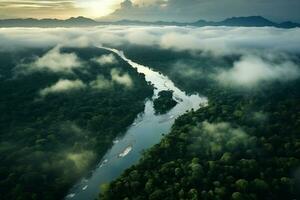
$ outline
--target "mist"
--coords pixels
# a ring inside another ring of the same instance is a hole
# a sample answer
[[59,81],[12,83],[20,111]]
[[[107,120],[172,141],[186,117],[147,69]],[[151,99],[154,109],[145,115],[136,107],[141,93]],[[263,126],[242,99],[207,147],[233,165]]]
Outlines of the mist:
[[274,61],[267,60],[257,56],[252,55],[248,55],[243,57],[238,61],[236,61],[231,69],[226,70],[222,70],[215,76],[216,80],[223,85],[226,85],[238,87],[245,87],[252,88],[264,82],[268,82],[279,81],[284,82],[294,80],[300,77],[300,68],[294,63],[290,61],[281,61],[279,64]]
[[[271,27],[256,28],[234,27],[179,27],[171,26],[163,27],[115,26],[101,26],[99,27],[77,29],[73,28],[58,28],[52,29],[26,28],[0,29],[0,51],[14,51],[26,48],[32,48],[41,47],[48,48],[54,46],[54,48],[25,67],[29,71],[45,70],[55,72],[72,73],[73,70],[82,66],[82,63],[74,53],[60,53],[60,47],[89,47],[94,45],[101,46],[107,46],[121,49],[127,46],[145,46],[177,52],[181,52],[187,51],[194,55],[206,55],[218,58],[233,55],[240,55],[241,59],[234,62],[232,67],[228,69],[222,69],[221,65],[219,71],[207,75],[221,85],[248,88],[257,87],[261,82],[284,81],[290,81],[299,78],[300,73],[298,65],[292,55],[298,55],[300,52],[300,28],[288,29],[283,29]],[[177,65],[174,69],[182,72],[182,76],[200,77],[202,72],[190,67],[191,63],[187,64],[179,61],[173,65]],[[113,81],[126,87],[131,87],[132,82],[128,74],[120,75],[118,71],[112,69],[111,74]],[[107,54],[91,60],[103,66],[118,65],[117,60],[113,54]],[[94,82],[89,84],[94,88],[109,88],[112,83],[99,77]],[[279,63],[275,58],[283,58]]]
[[271,27],[254,28],[242,27],[177,27],[173,26],[159,27],[152,26],[148,27],[122,26],[99,26],[101,27],[74,29],[76,28],[58,28],[52,29],[30,28],[16,28],[8,29],[4,28],[0,29],[0,37],[1,45],[0,50],[13,50],[18,48],[31,47],[45,47],[58,45],[65,46],[69,46],[83,47],[95,45],[101,45],[119,46],[127,44],[136,44],[148,46],[156,46],[163,49],[170,49],[180,51],[193,51],[197,50],[211,53],[217,55],[223,55],[235,53],[244,53],[248,51],[269,51],[276,52],[281,51],[295,53],[300,53],[300,48],[298,44],[300,41],[300,28],[288,29],[283,29]]
[[45,96],[52,93],[60,93],[77,90],[82,89],[83,89],[87,86],[80,80],[66,80],[62,79],[55,83],[55,84],[43,89],[39,92],[41,96]]

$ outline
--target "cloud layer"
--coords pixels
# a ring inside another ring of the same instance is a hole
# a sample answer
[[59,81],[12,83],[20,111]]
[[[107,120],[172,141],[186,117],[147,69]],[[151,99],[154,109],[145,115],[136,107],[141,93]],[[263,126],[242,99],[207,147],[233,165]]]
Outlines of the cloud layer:
[[75,29],[71,28],[42,29],[38,28],[4,28],[0,29],[0,43],[1,41],[0,51],[4,51],[11,50],[22,47],[44,47],[55,46],[59,44],[66,46],[84,47],[92,44],[99,45],[111,45],[118,46],[128,44],[135,44],[151,46],[155,45],[161,48],[180,51],[187,50],[198,50],[212,53],[218,55],[237,53],[245,51],[280,51],[296,53],[300,53],[300,28],[290,29],[282,29],[270,27],[258,28],[236,27],[202,27],[198,28],[194,27],[147,27],[125,26],[103,26],[99,27]]
[[131,88],[133,86],[133,82],[131,78],[128,73],[125,73],[121,74],[121,73],[117,68],[116,70],[115,68],[111,70],[111,74],[112,80],[119,84],[124,86],[128,88]]
[[59,47],[55,47],[41,57],[37,58],[35,62],[31,64],[30,65],[30,69],[34,71],[37,70],[48,70],[54,72],[60,72],[71,73],[73,69],[78,68],[82,66],[82,64],[76,54],[72,53],[61,53]]
[[254,0],[246,2],[242,0],[169,0],[127,0],[121,4],[121,8],[117,10],[105,19],[129,19],[153,21],[155,20],[180,21],[195,21],[201,19],[218,20],[234,16],[241,16],[262,15],[271,19],[282,21],[289,20],[300,21],[298,9],[300,5],[300,1],[294,0],[287,1],[281,0]]
[[[299,78],[299,66],[292,57],[300,54],[300,28],[288,29],[282,29],[271,27],[256,28],[242,27],[178,27],[172,26],[160,27],[152,26],[148,27],[134,26],[99,26],[101,27],[83,28],[79,29],[71,28],[42,29],[38,28],[20,28],[0,29],[0,51],[13,51],[20,48],[35,47],[51,47],[59,45],[69,47],[86,47],[94,45],[115,47],[121,49],[129,45],[142,45],[174,51],[187,51],[193,54],[206,54],[218,57],[233,55],[240,55],[241,59],[235,62],[232,68],[220,71],[216,74],[211,75],[216,81],[224,85],[245,86],[250,88],[267,81],[287,81]],[[58,46],[43,56],[37,59],[32,65],[31,69],[40,70],[48,70],[56,72],[71,72],[82,64],[75,54],[69,53],[61,53]],[[130,88],[133,82],[128,74],[122,74],[115,69],[111,69],[111,80],[106,80],[99,76],[94,82],[89,84],[94,88],[108,88],[111,82],[120,84]],[[111,53],[92,60],[102,65],[111,65],[117,63],[116,59]],[[184,73],[187,77],[189,74],[201,76],[201,72],[187,71]],[[275,58],[283,58],[280,60]]]
[[[249,135],[245,131],[240,128],[234,128],[229,122],[211,123],[205,121],[200,124],[196,127],[191,130],[191,139],[192,141],[190,146],[188,147],[191,152],[200,152],[202,155],[215,158],[220,157],[223,153],[228,152],[232,152],[238,149],[246,148],[253,144]],[[202,151],[204,147],[206,151]]]
[[117,64],[118,62],[118,61],[114,55],[112,54],[106,54],[108,55],[103,55],[99,57],[93,59],[93,61],[101,65],[108,65]]
[[245,56],[240,60],[234,63],[234,65],[231,69],[227,70],[223,70],[218,74],[216,78],[220,83],[224,85],[228,85],[248,87],[254,87],[264,82],[271,81],[287,81],[294,80],[300,77],[300,68],[293,63],[289,61],[285,61],[280,63],[277,63],[265,60],[257,56]]
[[112,88],[113,86],[112,82],[104,77],[103,75],[98,75],[96,79],[96,80],[93,81],[89,84],[91,88],[98,90],[103,90]]
[[39,92],[41,96],[47,96],[48,94],[55,93],[60,93],[65,92],[72,91],[80,89],[83,89],[87,86],[80,80],[71,80],[61,79],[53,85],[43,89]]
[[94,17],[98,17],[106,15],[114,11],[119,5],[122,0],[68,0],[50,0],[46,1],[36,0],[19,0],[15,1],[5,0],[0,0],[0,17],[9,18],[66,18],[80,16]]

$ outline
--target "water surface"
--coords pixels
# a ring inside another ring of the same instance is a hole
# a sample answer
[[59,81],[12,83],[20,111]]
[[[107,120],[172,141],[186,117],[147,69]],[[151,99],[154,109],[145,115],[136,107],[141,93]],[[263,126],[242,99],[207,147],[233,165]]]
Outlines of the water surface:
[[100,190],[100,185],[104,183],[108,183],[120,176],[124,170],[137,163],[141,157],[144,150],[148,149],[159,142],[162,138],[163,134],[167,134],[170,130],[176,118],[183,114],[187,111],[192,109],[196,109],[207,105],[207,99],[196,94],[190,96],[176,87],[172,81],[166,76],[154,71],[147,67],[134,62],[126,57],[123,52],[115,49],[100,47],[106,49],[115,53],[140,73],[145,74],[145,79],[155,86],[153,99],[157,98],[158,93],[163,90],[174,90],[174,97],[178,104],[166,114],[162,115],[155,115],[155,113],[152,100],[150,99],[145,102],[145,110],[137,117],[135,121],[121,138],[116,138],[113,146],[109,149],[93,172],[92,172],[90,177],[84,178],[71,189],[65,199],[84,200],[92,200],[98,197]]

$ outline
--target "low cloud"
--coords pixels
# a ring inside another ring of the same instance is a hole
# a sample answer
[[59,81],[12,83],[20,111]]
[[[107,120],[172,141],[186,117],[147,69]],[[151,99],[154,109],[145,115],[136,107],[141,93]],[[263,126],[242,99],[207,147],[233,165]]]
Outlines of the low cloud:
[[76,90],[81,89],[83,89],[87,86],[80,80],[68,80],[62,79],[58,81],[58,82],[51,86],[43,89],[39,92],[41,96],[45,96],[52,93],[59,93]]
[[16,75],[20,74],[24,74],[33,73],[39,71],[46,71],[56,73],[73,73],[73,70],[76,69],[80,68],[84,65],[83,64],[75,53],[62,53],[60,49],[60,46],[56,46],[50,50],[40,57],[36,57],[34,61],[31,63],[25,63],[18,64],[15,70]]
[[97,80],[91,81],[89,85],[92,89],[101,90],[111,89],[114,85],[115,84],[119,84],[125,87],[126,88],[131,88],[133,85],[133,81],[128,73],[120,73],[122,72],[118,69],[114,68],[111,71],[111,80],[110,80],[106,78],[102,75],[98,75],[96,79]]
[[103,75],[98,75],[96,80],[93,81],[89,84],[91,88],[99,90],[108,89],[112,88],[113,86],[112,82],[104,77]]
[[294,80],[300,77],[300,70],[298,66],[294,63],[290,61],[284,61],[280,63],[276,63],[272,61],[264,59],[260,57],[256,56],[248,56],[250,55],[242,57],[239,61],[235,62],[233,67],[228,70],[224,70],[220,71],[216,77],[217,81],[224,85],[236,86],[249,87],[254,87],[264,82],[275,81],[287,81]]
[[34,63],[30,64],[30,70],[47,70],[53,72],[58,72],[71,73],[73,69],[78,68],[82,66],[82,64],[76,54],[72,53],[61,53],[59,47],[55,47],[49,51],[44,55],[41,57],[37,58],[37,59]]
[[117,64],[118,62],[118,61],[114,55],[112,54],[106,54],[108,55],[103,55],[99,57],[91,59],[93,60],[91,61],[93,61],[101,65],[108,65]]
[[185,78],[194,79],[199,79],[200,77],[207,76],[207,74],[202,71],[200,67],[200,69],[195,65],[197,64],[187,61],[181,60],[171,65],[172,67],[172,73],[174,73],[179,76],[181,76]]
[[157,38],[158,40],[157,35],[154,34],[148,31],[144,31],[146,30],[142,27],[140,27],[133,30],[127,32],[129,33],[126,33],[126,37],[128,41],[130,44],[141,45],[151,46],[158,43]]
[[[286,81],[293,80],[299,77],[299,70],[295,60],[297,59],[286,58],[281,61],[270,58],[281,54],[290,55],[300,55],[300,28],[288,29],[283,29],[271,27],[200,27],[152,26],[98,26],[100,27],[79,28],[58,28],[52,29],[30,28],[24,28],[0,29],[0,51],[6,51],[20,48],[35,47],[46,47],[59,45],[64,46],[74,46],[79,41],[79,47],[92,45],[114,47],[121,50],[131,45],[142,45],[149,46],[160,49],[166,49],[172,51],[187,51],[195,55],[203,54],[220,58],[224,56],[240,55],[243,58],[233,64],[235,65],[231,69],[220,71],[216,74],[213,74],[213,78],[220,84],[227,85],[247,87],[251,88],[268,81]],[[48,70],[56,72],[65,72],[69,73],[83,65],[74,53],[61,53],[58,47],[56,47],[43,56],[39,58],[32,65],[31,70]],[[133,84],[131,78],[128,74],[122,74],[113,69],[111,74],[113,82],[129,87]],[[116,62],[111,54],[103,56],[93,59],[100,64],[112,64]],[[185,77],[194,74],[201,77],[201,72],[194,71],[193,67],[189,67],[184,73]],[[93,87],[103,88],[103,84],[98,84],[94,81]],[[100,78],[98,83],[104,82]],[[197,59],[196,55],[193,59]]]
[[96,155],[93,151],[85,150],[84,151],[73,153],[68,153],[66,154],[66,158],[74,163],[75,166],[78,171],[82,171],[86,170],[86,168],[90,166],[91,162],[92,162],[96,159]]
[[47,47],[59,44],[63,46],[72,46],[79,41],[79,46],[91,46],[92,44],[99,45],[117,46],[129,44],[134,44],[152,46],[157,46],[158,48],[169,49],[179,51],[199,51],[208,52],[217,55],[227,55],[240,53],[242,54],[259,51],[276,52],[300,53],[300,28],[288,29],[283,29],[271,27],[187,27],[166,26],[164,27],[150,26],[144,27],[138,26],[98,26],[100,27],[79,28],[58,28],[54,29],[28,28],[22,28],[0,29],[0,40],[1,44],[0,51],[5,51],[25,47]]
[[112,80],[119,84],[120,84],[128,88],[131,88],[133,86],[133,82],[129,74],[127,73],[121,74],[120,70],[116,69],[112,69],[111,72],[111,74]]
[[191,134],[191,138],[193,141],[189,148],[190,152],[196,152],[200,151],[205,156],[213,157],[217,157],[222,155],[226,152],[231,152],[237,149],[247,148],[251,143],[252,141],[249,136],[245,131],[240,128],[234,128],[231,124],[226,122],[214,123],[210,123],[206,121],[200,124],[192,129]]
[[172,33],[164,34],[161,38],[160,46],[165,49],[172,49],[180,51],[187,50],[199,50],[203,48],[204,49],[207,47],[203,46],[203,44],[204,40],[199,38],[196,37],[198,36],[191,34],[182,33],[170,32]]

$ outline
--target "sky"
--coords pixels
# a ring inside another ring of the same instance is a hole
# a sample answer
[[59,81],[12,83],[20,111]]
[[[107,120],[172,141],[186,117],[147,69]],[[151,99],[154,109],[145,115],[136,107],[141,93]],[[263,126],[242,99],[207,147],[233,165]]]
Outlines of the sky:
[[54,18],[65,19],[71,17],[83,16],[99,20],[116,20],[125,19],[151,21],[161,20],[168,21],[174,21],[189,22],[201,19],[212,20],[221,20],[225,18],[236,16],[245,16],[260,15],[277,22],[292,20],[290,21],[300,22],[300,0],[253,0],[249,1],[245,0],[130,0],[44,0],[0,0],[0,18]]

